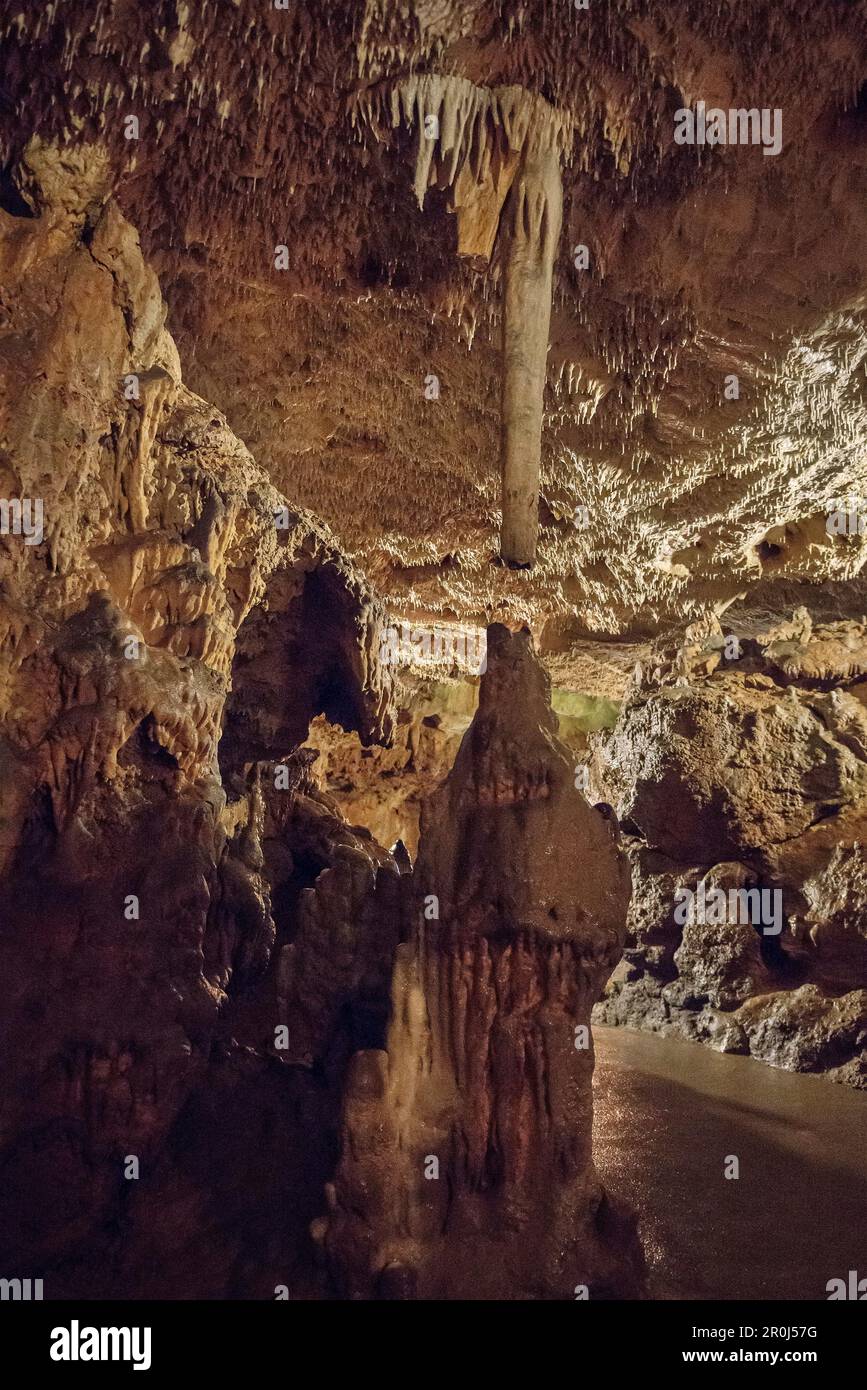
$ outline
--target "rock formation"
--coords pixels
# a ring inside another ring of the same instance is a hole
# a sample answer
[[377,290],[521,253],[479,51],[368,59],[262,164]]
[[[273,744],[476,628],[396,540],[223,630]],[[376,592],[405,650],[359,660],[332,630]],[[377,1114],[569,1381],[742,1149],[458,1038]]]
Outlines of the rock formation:
[[[595,791],[610,798],[623,820],[634,877],[626,971],[599,1010],[599,1018],[706,1041],[724,1051],[746,1052],[776,1066],[819,1072],[860,1087],[867,1086],[867,881],[863,859],[867,795],[867,630],[862,622],[814,625],[803,608],[787,624],[730,645],[721,633],[697,634],[667,661],[640,670],[613,732],[596,743],[593,766]],[[705,921],[677,918],[678,891],[777,893],[778,916],[710,913]]]
[[[392,122],[396,125],[400,115],[417,129],[415,192],[421,207],[429,184],[449,188],[457,221],[457,252],[482,269],[491,258],[500,224],[504,222],[500,450],[502,513],[501,555],[509,566],[532,566],[536,556],[543,410],[549,337],[553,271],[561,227],[563,197],[559,161],[570,148],[571,118],[521,87],[478,88],[464,78],[429,75],[411,79],[392,94]],[[371,106],[362,107],[370,121]]]
[[[529,624],[537,637],[630,636],[634,641],[728,603],[758,583],[852,581],[864,567],[864,537],[825,533],[828,508],[864,495],[865,108],[864,15],[851,0],[776,3],[619,0],[617,4],[484,0],[295,0],[284,10],[265,3],[252,30],[246,4],[180,8],[168,0],[127,15],[70,1],[59,7],[13,6],[0,21],[0,164],[10,170],[32,134],[103,143],[118,181],[117,197],[160,277],[189,385],[220,409],[282,494],[322,516],[393,610]],[[516,90],[561,114],[569,132],[562,155],[563,225],[554,265],[542,440],[538,546],[531,574],[490,563],[500,550],[502,306],[509,219],[496,204],[514,170],[496,157],[492,115],[475,155],[481,183],[470,168],[447,189],[455,140],[441,162],[401,103],[414,87],[446,133],[445,106],[428,106],[426,93],[454,89],[455,134],[471,106],[458,83],[492,103],[496,92]],[[768,158],[757,145],[676,145],[674,113],[702,100],[710,107],[783,110],[782,151]],[[436,183],[419,177],[420,209],[413,174],[417,149],[429,150]],[[290,250],[288,270],[274,268],[276,245]],[[424,397],[428,376],[439,378],[439,398]],[[476,268],[497,227],[487,269]]]
[[[256,1002],[279,972],[300,894],[318,879],[306,917],[327,893],[332,907],[346,894],[351,932],[359,864],[398,879],[391,857],[351,833],[318,795],[303,796],[303,768],[280,763],[303,740],[312,716],[325,712],[364,739],[388,738],[390,676],[379,667],[381,611],[327,532],[312,516],[290,510],[219,414],[182,385],[164,306],[135,234],[107,194],[105,159],[86,147],[71,155],[36,142],[28,149],[26,171],[36,217],[0,216],[4,303],[11,322],[0,344],[5,391],[0,459],[6,497],[37,504],[41,535],[16,534],[14,523],[0,537],[0,623],[2,623],[0,902],[3,902],[3,1256],[39,1272],[58,1269],[53,1288],[83,1288],[74,1269],[80,1248],[90,1250],[90,1277],[110,1288],[117,1262],[94,1276],[92,1250],[103,1246],[115,1257],[110,1230],[120,1219],[135,1224],[162,1180],[179,1128],[209,1070],[223,1054],[256,1069],[265,1083],[282,1010]],[[335,1022],[308,992],[309,1032]],[[123,1251],[124,1262],[142,1255],[135,1241]]]
[[479,705],[449,777],[424,808],[418,863],[407,887],[407,938],[397,949],[387,1047],[357,1054],[348,1074],[340,1164],[328,1190],[329,1214],[314,1228],[347,1295],[357,1297],[568,1298],[581,1285],[594,1297],[633,1296],[640,1287],[641,1256],[628,1219],[608,1201],[593,1171],[591,1151],[593,1050],[589,1027],[590,1009],[621,953],[630,882],[614,823],[589,807],[574,785],[572,759],[557,738],[548,679],[532,654],[528,634],[489,629],[488,668],[481,681]]
[[[642,1293],[642,1258],[630,1214],[605,1192],[592,1164],[592,1015],[867,1087],[867,318],[867,28],[862,7],[847,0],[575,4],[522,0],[264,0],[259,4],[67,2],[0,10],[0,1051],[0,1270],[45,1280],[47,1296],[210,1298],[610,1298]],[[697,138],[698,110],[728,122],[726,139]]]
[[[13,1059],[3,1092],[3,1258],[48,1279],[52,1295],[151,1292],[155,1259],[171,1266],[159,1290],[218,1296],[315,1285],[303,1230],[331,1168],[346,1067],[343,1146],[333,1183],[325,1246],[334,1283],[356,1295],[572,1297],[578,1283],[600,1298],[639,1290],[642,1258],[629,1219],[607,1200],[592,1170],[589,1011],[622,950],[629,876],[610,824],[573,787],[573,755],[557,740],[548,679],[523,635],[492,627],[478,710],[443,789],[432,798],[417,870],[347,823],[313,779],[317,749],[300,747],[315,715],[368,743],[394,734],[381,609],[318,521],[289,507],[213,409],[183,386],[157,283],[105,184],[106,161],[85,146],[74,157],[34,140],[23,167],[35,217],[0,216],[10,332],[3,341],[7,403],[0,442],[9,494],[39,501],[39,534],[3,534],[2,966],[10,991],[3,1017],[3,1053]],[[288,1207],[254,1272],[229,1190],[265,1165],[247,1201],[257,1230],[276,1194]],[[377,1176],[354,1172],[363,1152],[383,1149],[386,1131],[399,1147]],[[209,1137],[228,1114],[243,1132],[206,1162]],[[443,1163],[442,1181],[415,1205],[427,1152]],[[358,1187],[382,1190],[357,1234]],[[316,1125],[318,1149],[305,1165],[300,1150],[304,1123]],[[376,1086],[397,1115],[375,1115]],[[173,1228],[184,1212],[193,1219],[187,1239]]]

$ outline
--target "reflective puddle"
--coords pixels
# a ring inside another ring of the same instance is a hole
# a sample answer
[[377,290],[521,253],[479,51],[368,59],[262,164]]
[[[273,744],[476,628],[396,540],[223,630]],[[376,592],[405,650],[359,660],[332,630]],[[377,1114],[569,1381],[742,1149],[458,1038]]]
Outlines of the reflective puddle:
[[[649,1266],[651,1296],[660,1299],[827,1299],[827,1282],[855,1270],[867,1278],[867,1094],[809,1076],[775,1070],[747,1058],[719,1054],[698,1045],[624,1029],[593,1027],[596,1052],[594,1148],[598,1170],[609,1189],[627,1199],[637,1211]],[[738,1159],[739,1178],[725,1178],[732,1156]]]

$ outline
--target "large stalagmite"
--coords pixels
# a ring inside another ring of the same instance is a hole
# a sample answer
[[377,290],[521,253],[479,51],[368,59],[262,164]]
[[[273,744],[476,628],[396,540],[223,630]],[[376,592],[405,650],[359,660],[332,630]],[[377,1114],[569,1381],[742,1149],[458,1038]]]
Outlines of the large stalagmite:
[[588,805],[574,786],[572,761],[557,735],[548,679],[532,652],[529,634],[489,628],[488,667],[481,684],[479,709],[462,743],[453,771],[425,808],[418,865],[408,887],[404,943],[398,947],[392,987],[392,1015],[386,1051],[363,1051],[354,1058],[347,1084],[341,1161],[328,1193],[329,1212],[314,1228],[346,1293],[358,1297],[573,1297],[585,1285],[591,1298],[634,1293],[640,1281],[640,1255],[628,1218],[613,1208],[595,1176],[591,1154],[593,1049],[588,1026],[591,1008],[622,952],[630,887],[613,819]]

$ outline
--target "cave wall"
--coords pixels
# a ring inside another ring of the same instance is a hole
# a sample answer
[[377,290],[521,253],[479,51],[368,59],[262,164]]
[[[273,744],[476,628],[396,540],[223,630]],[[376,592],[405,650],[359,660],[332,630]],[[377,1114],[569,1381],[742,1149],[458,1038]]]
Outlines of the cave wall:
[[[0,214],[4,328],[1,338],[0,491],[29,507],[30,528],[5,525],[0,541],[0,828],[0,953],[5,999],[0,1026],[5,1061],[0,1148],[3,1267],[45,1278],[48,1296],[102,1292],[216,1297],[310,1279],[299,1254],[334,1152],[327,1125],[338,1082],[293,1069],[275,1045],[281,951],[294,932],[299,897],[355,845],[371,876],[398,872],[386,853],[351,832],[332,804],[305,795],[305,764],[290,761],[313,716],[326,711],[365,741],[391,737],[390,674],[379,666],[381,612],[365,583],[314,516],[290,510],[216,409],[185,388],[156,278],[143,259],[136,234],[109,195],[104,154],[93,147],[63,152],[34,140],[25,159],[34,215]],[[251,1247],[264,1231],[267,1256],[257,1260]],[[270,1231],[268,1213],[275,1201],[285,1214]]]
[[[867,634],[864,621],[813,623],[803,607],[788,620],[732,645],[718,625],[693,632],[687,642],[659,650],[636,674],[613,732],[594,741],[590,788],[613,804],[622,821],[634,878],[625,966],[597,1011],[597,1019],[694,1039],[721,1050],[748,1054],[775,1066],[818,1073],[861,1088],[867,1086],[867,879],[864,844],[867,810]],[[726,910],[712,906],[690,918],[681,889],[698,890],[725,892]],[[731,902],[730,892],[757,890],[778,896],[749,900],[749,913]]]
[[[641,1291],[641,1257],[630,1218],[605,1195],[592,1168],[590,1012],[607,1022],[648,1028],[865,1086],[867,746],[863,527],[828,529],[829,512],[867,487],[863,217],[867,140],[864,12],[848,0],[604,5],[398,0],[264,6],[253,31],[244,5],[107,4],[9,10],[0,15],[0,970],[6,992],[0,1039],[9,1063],[0,1109],[0,1257],[50,1293],[220,1297],[568,1296],[577,1283],[599,1298]],[[497,618],[491,668],[456,700],[394,684],[377,585],[393,614],[477,630]],[[681,148],[673,139],[675,109],[697,100],[786,110],[781,149]],[[779,894],[779,931],[743,921],[678,922],[673,905],[683,890]],[[732,657],[719,620],[745,603],[792,611],[796,587],[837,613],[756,629]],[[566,690],[554,700],[523,623]],[[674,652],[657,635],[698,620]]]
[[[764,580],[847,582],[864,571],[864,537],[826,535],[823,520],[835,499],[867,491],[864,294],[867,259],[867,23],[863,5],[847,0],[688,0],[574,4],[532,0],[293,0],[284,10],[262,3],[253,28],[247,4],[192,6],[159,0],[138,8],[110,0],[94,8],[71,0],[55,7],[11,6],[0,18],[0,165],[11,170],[35,128],[47,138],[104,143],[124,210],[161,278],[188,385],[220,408],[280,491],[322,516],[394,608],[550,627],[576,635],[645,633],[716,608]],[[537,106],[563,124],[563,225],[556,252],[542,426],[536,569],[530,573],[499,566],[502,307],[511,218],[499,215]],[[677,145],[674,113],[701,100],[725,108],[782,109],[782,149],[770,158],[758,147]],[[421,116],[440,119],[436,158]],[[289,250],[287,269],[275,268],[275,246]],[[424,394],[431,374],[440,382],[436,401]]]
[[[4,265],[0,463],[8,496],[31,508],[0,535],[0,617],[3,627],[0,715],[0,962],[5,993],[0,1042],[7,1063],[0,1107],[0,1261],[45,1285],[47,1297],[573,1297],[578,1282],[598,1298],[641,1292],[644,1266],[631,1215],[607,1197],[592,1168],[589,1011],[622,950],[630,882],[611,819],[588,808],[573,784],[573,753],[556,739],[549,681],[527,633],[492,626],[478,706],[441,791],[422,810],[417,869],[346,818],[316,780],[317,734],[337,721],[362,752],[410,728],[402,754],[430,735],[425,793],[453,759],[453,735],[395,711],[392,670],[382,664],[384,613],[366,583],[315,516],[291,508],[214,408],[184,387],[158,284],[111,193],[103,151],[84,145],[71,152],[34,139],[22,165],[33,216],[0,212],[0,264]],[[435,1202],[412,1203],[431,1125],[444,1167]],[[398,1129],[370,1103],[369,1078],[398,1075]],[[432,898],[441,903],[420,949],[417,926]],[[547,871],[552,843],[563,850],[554,882]],[[427,1057],[432,1075],[404,1088]],[[494,1258],[505,1222],[508,1262]]]

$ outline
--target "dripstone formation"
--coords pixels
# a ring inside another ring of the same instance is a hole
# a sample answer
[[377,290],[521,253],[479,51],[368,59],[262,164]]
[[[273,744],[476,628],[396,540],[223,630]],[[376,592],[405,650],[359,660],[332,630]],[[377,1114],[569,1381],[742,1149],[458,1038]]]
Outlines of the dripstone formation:
[[[851,0],[592,0],[585,10],[565,0],[220,0],[65,3],[0,7],[0,1278],[42,1279],[46,1298],[597,1299],[643,1297],[645,1269],[634,1217],[594,1170],[591,1018],[685,1040],[864,1089],[867,1079],[867,9]],[[701,1061],[849,1104],[861,1097],[706,1053]],[[668,1043],[605,1036],[609,1045],[666,1051]]]
[[532,653],[529,635],[490,628],[487,671],[481,681],[478,711],[462,742],[452,773],[424,808],[418,863],[406,886],[408,939],[398,947],[393,975],[391,1020],[386,1048],[356,1055],[348,1075],[341,1158],[317,1234],[350,1296],[369,1296],[377,1289],[394,1297],[566,1298],[581,1284],[590,1297],[633,1296],[640,1287],[641,1255],[630,1221],[609,1202],[594,1172],[591,1153],[593,1056],[589,1012],[621,953],[630,877],[614,823],[590,807],[574,786],[572,760],[557,736],[547,678]]
[[[304,793],[306,764],[290,758],[316,713],[340,720],[367,741],[390,733],[389,676],[378,665],[380,611],[363,581],[314,517],[291,511],[214,409],[183,386],[156,279],[143,262],[136,235],[105,191],[105,162],[96,150],[64,155],[33,142],[27,163],[37,216],[19,220],[0,212],[4,302],[11,321],[0,343],[4,389],[2,472],[6,495],[40,499],[43,539],[37,545],[11,530],[0,541],[0,620],[3,634],[0,757],[2,1029],[2,1266],[45,1277],[49,1294],[154,1291],[189,1295],[265,1292],[296,1277],[292,1225],[303,1231],[327,1154],[327,1119],[320,1120],[322,1155],[303,1154],[293,1111],[328,1104],[288,1069],[296,1053],[309,1061],[308,1033],[325,1027],[308,990],[291,1049],[275,1050],[275,1027],[282,1018],[283,945],[327,897],[335,932],[340,902],[355,933],[354,908],[381,871],[398,878],[389,854],[351,832],[335,809]],[[244,1269],[246,1242],[223,1190],[252,1181],[258,1128],[265,1127],[265,1170],[250,1191],[252,1232],[275,1199],[287,1209],[267,1239],[282,1248],[273,1270],[261,1260],[252,1281]],[[241,1124],[243,1137],[214,1151],[208,1126]],[[229,1120],[237,1087],[251,1096],[251,1113]]]
[[[160,277],[189,386],[218,407],[282,494],[321,515],[395,611],[529,624],[545,652],[567,638],[640,638],[724,606],[761,581],[854,581],[866,558],[864,536],[827,536],[827,510],[867,490],[864,297],[867,286],[867,18],[858,0],[590,0],[585,10],[566,0],[315,0],[197,5],[155,0],[146,6],[66,3],[0,6],[0,162],[12,178],[1,205],[20,214],[27,201],[13,173],[30,137],[104,147],[121,206]],[[760,144],[676,144],[677,112],[710,109],[783,112],[780,152],[766,156]],[[513,520],[515,542],[536,542],[532,572],[494,563]]]
[[[319,521],[289,508],[213,408],[183,387],[156,280],[106,188],[98,150],[68,155],[34,141],[26,160],[35,218],[2,217],[4,292],[13,323],[0,348],[8,394],[2,444],[7,490],[42,501],[40,544],[12,531],[2,537],[2,970],[4,974],[1,1210],[2,1264],[44,1279],[51,1295],[274,1296],[274,1291],[362,1296],[572,1297],[577,1283],[602,1297],[638,1290],[642,1260],[630,1220],[607,1201],[592,1170],[589,1011],[622,952],[630,876],[610,823],[584,803],[548,702],[549,682],[524,635],[492,627],[479,707],[447,782],[431,801],[416,869],[347,823],[314,781],[316,750],[299,747],[317,714],[370,742],[392,737],[391,674],[380,666],[382,610]],[[439,1178],[425,1179],[426,1154],[439,1159]],[[311,1219],[327,1254],[317,1266]]]

